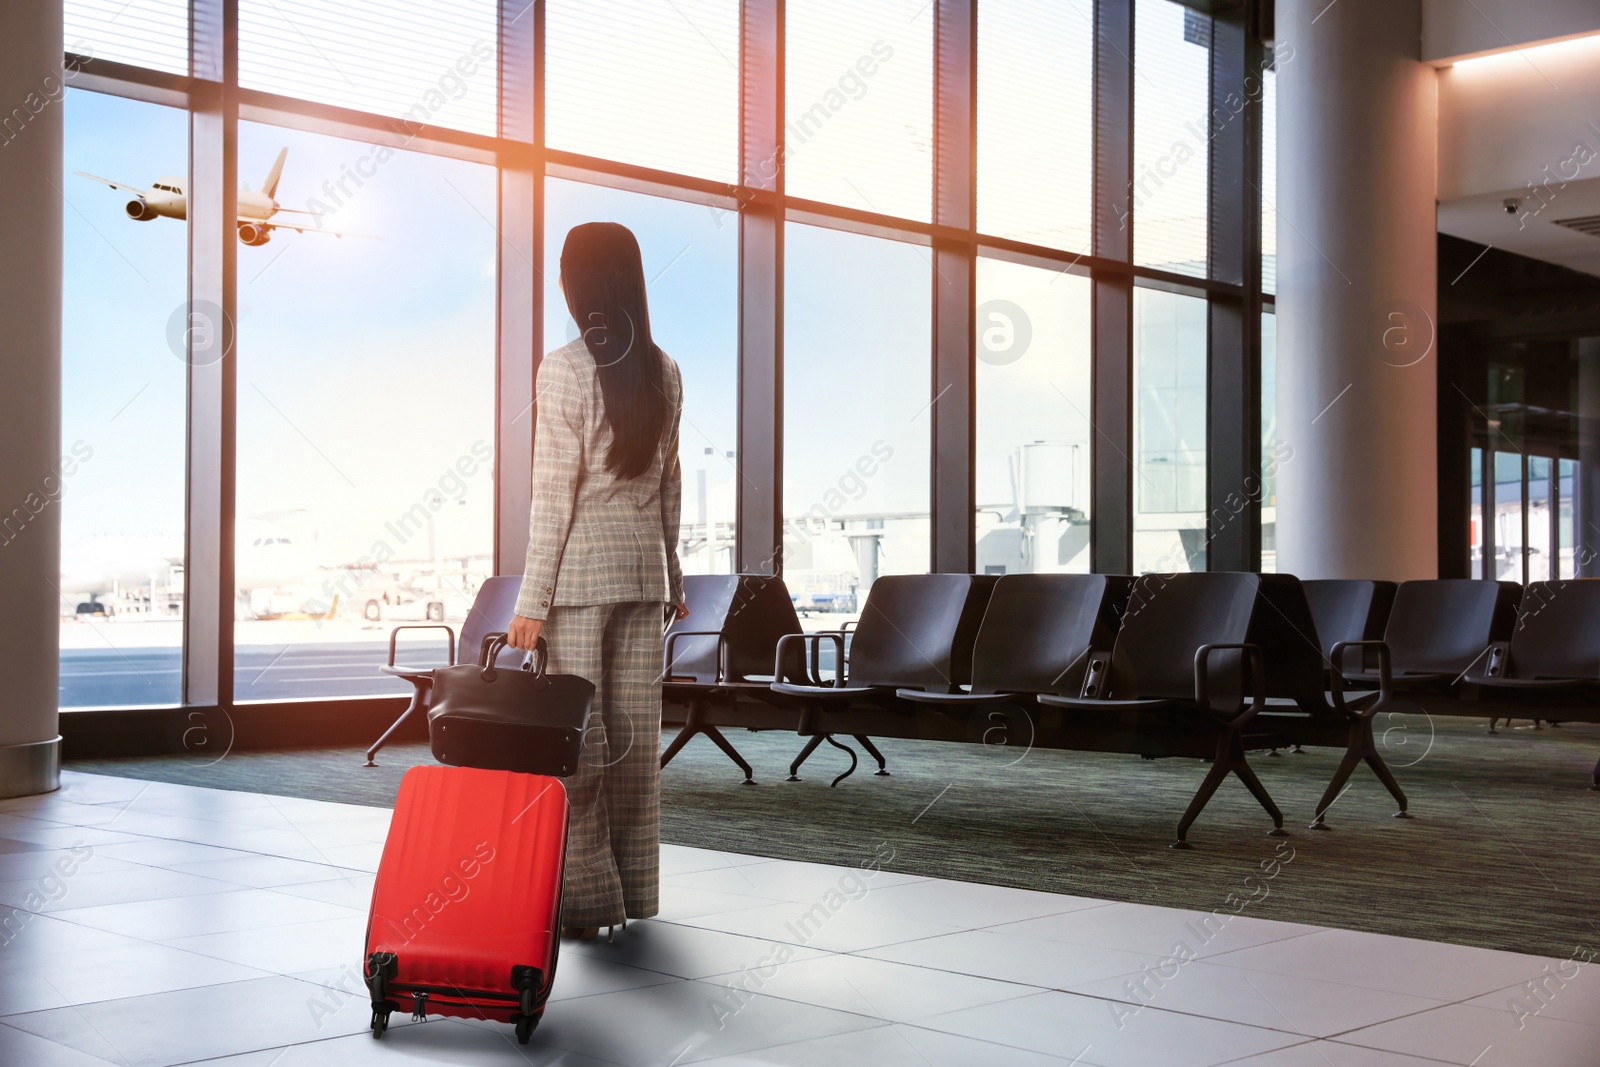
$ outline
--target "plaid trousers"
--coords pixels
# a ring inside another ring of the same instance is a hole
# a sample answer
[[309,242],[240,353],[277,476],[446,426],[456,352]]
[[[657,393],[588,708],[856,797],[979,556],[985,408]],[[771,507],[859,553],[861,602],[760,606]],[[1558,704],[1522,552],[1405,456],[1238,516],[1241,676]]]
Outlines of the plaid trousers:
[[582,676],[597,686],[590,723],[577,773],[566,781],[571,808],[563,902],[563,926],[598,927],[654,916],[659,910],[659,768],[661,717],[661,653],[665,605],[654,601],[552,607],[541,631],[549,647],[549,671]]

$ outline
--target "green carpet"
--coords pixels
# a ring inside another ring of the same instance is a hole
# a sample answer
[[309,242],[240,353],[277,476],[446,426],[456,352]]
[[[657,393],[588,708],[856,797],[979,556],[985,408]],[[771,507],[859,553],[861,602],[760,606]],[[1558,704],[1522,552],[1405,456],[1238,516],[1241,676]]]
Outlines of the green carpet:
[[[836,789],[827,784],[848,760],[826,745],[812,758],[803,783],[782,780],[801,739],[782,733],[729,735],[755,767],[760,786],[743,787],[738,771],[704,738],[696,738],[663,774],[663,839],[668,842],[759,855],[852,865],[891,848],[890,870],[1096,897],[1272,918],[1568,958],[1577,946],[1600,950],[1600,794],[1586,789],[1600,746],[1600,727],[1575,724],[1486,735],[1484,721],[1413,716],[1378,724],[1415,818],[1396,821],[1388,794],[1364,767],[1330,813],[1328,833],[1304,828],[1340,754],[1328,748],[1251,760],[1286,816],[1290,838],[1269,838],[1270,821],[1236,780],[1226,782],[1190,832],[1191,852],[1168,849],[1177,820],[1206,770],[1201,761],[1038,751],[913,741],[881,741],[893,777],[873,777],[870,761]],[[188,757],[78,760],[67,765],[80,771],[371,805],[391,806],[403,769],[432,759],[423,744],[386,749],[377,768],[364,768],[357,748],[234,753],[212,766]]]

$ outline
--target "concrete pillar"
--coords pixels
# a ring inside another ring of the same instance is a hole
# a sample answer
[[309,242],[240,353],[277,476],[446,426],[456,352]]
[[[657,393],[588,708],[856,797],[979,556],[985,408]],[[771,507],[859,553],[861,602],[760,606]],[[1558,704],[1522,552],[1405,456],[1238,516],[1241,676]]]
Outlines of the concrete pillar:
[[1278,438],[1293,454],[1280,460],[1276,532],[1279,569],[1306,578],[1411,579],[1437,577],[1436,368],[1436,74],[1420,62],[1421,0],[1279,0],[1277,9],[1278,163]]
[[0,422],[5,447],[0,469],[0,735],[0,798],[57,789],[59,777],[58,692],[58,594],[61,478],[61,336],[63,241],[63,14],[61,0],[7,4],[4,32],[0,34],[0,250]]

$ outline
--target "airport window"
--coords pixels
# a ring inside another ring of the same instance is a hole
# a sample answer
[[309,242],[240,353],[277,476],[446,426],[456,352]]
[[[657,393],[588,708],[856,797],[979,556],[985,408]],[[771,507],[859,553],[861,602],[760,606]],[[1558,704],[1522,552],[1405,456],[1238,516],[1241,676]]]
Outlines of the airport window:
[[1484,448],[1473,447],[1470,456],[1469,550],[1469,577],[1479,579],[1484,577],[1485,564],[1484,517],[1483,503],[1484,499]]
[[[63,707],[178,703],[181,698],[184,562],[187,229],[184,220],[159,213],[174,211],[169,195],[149,196],[155,177],[183,171],[188,159],[188,117],[181,111],[86,91],[68,90],[65,99],[65,179],[62,465],[41,482],[40,508],[57,502],[61,509],[60,699]],[[32,534],[25,520],[36,512],[30,503],[6,516],[2,543]],[[115,189],[84,175],[119,183]]]
[[189,73],[189,0],[64,0],[64,44],[67,52],[177,74]]
[[981,257],[977,269],[976,556],[978,573],[1057,572],[1089,572],[1091,423],[1090,326],[1090,284],[1087,277]]
[[239,78],[241,86],[398,118],[392,130],[406,141],[425,126],[439,126],[492,135],[498,128],[497,5],[493,0],[343,0],[336,4],[316,0],[239,0]]
[[1170,0],[1135,0],[1133,217],[1134,221],[1134,263],[1180,274],[1207,275],[1209,86],[1211,18]]
[[[550,348],[571,331],[549,266],[568,227],[610,217],[635,229],[647,258],[657,339],[685,370],[683,559],[686,572],[720,572],[777,555],[810,626],[857,607],[876,575],[929,568],[933,474],[973,469],[972,549],[978,570],[1087,570],[1090,521],[1131,529],[1137,570],[1205,567],[1207,335],[1204,300],[1148,287],[1207,272],[1208,160],[1211,18],[1167,0],[1133,0],[1133,113],[1095,110],[1095,63],[1113,63],[1092,6],[978,0],[975,43],[925,1],[552,0],[523,12],[486,0],[238,0],[236,27],[217,26],[236,6],[197,5],[199,36],[236,30],[247,117],[238,134],[242,224],[237,273],[236,698],[397,695],[374,670],[392,623],[456,620],[482,576],[521,565],[495,555],[495,495],[526,475],[526,457],[508,454],[495,484],[496,404],[531,336]],[[177,359],[115,422],[116,431],[158,408],[139,471],[116,480],[83,463],[64,511],[63,551],[84,590],[63,592],[63,649],[82,656],[97,629],[121,643],[95,654],[96,679],[62,683],[69,705],[180,700],[186,421],[210,403],[186,395]],[[86,116],[131,109],[124,128],[173,128],[136,147],[113,135],[94,146],[69,123],[67,197],[102,233],[68,212],[68,428],[134,363],[97,376],[72,362],[166,337],[166,315],[185,302],[186,234],[179,221],[126,222],[126,194],[69,174],[78,168],[180,204],[191,194],[183,114],[79,91],[67,106]],[[970,246],[1035,245],[975,257],[973,455],[932,455],[933,241],[961,234],[932,228],[937,48],[976,46],[973,100],[958,78],[941,88],[950,107],[976,106]],[[1091,331],[1087,272],[1120,269],[1091,250],[1095,122],[1126,122],[1133,147],[1134,415],[1127,439],[1107,440],[1088,424],[1093,346],[1127,342]],[[190,70],[188,0],[67,0],[66,49],[141,69],[99,72],[96,89],[140,98],[168,91]],[[747,333],[761,281],[740,215],[774,205],[714,203],[705,183],[765,180],[740,173],[743,108],[780,88],[763,82],[783,72],[782,343],[769,348]],[[1262,567],[1275,567],[1274,341],[1270,314],[1262,321]],[[501,65],[543,72],[543,141],[500,124]],[[1091,454],[1106,446],[1133,456],[1133,512],[1090,516]],[[1262,286],[1275,289],[1275,77],[1263,86]],[[499,269],[542,233],[543,312],[518,308]],[[780,477],[740,476],[740,440],[775,415],[783,420]],[[734,545],[738,501],[752,494],[784,514],[780,544]],[[776,406],[739,415],[740,383],[781,370]],[[127,288],[77,279],[145,263],[163,257],[136,299]],[[743,61],[779,12],[784,52],[773,65]],[[113,533],[134,540],[97,579],[82,576]],[[159,672],[119,668],[135,633]],[[1569,477],[1557,466],[1550,515],[1570,512]],[[537,203],[517,192],[524,167],[545,184]],[[401,656],[438,656],[434,638],[419,635]],[[96,320],[131,324],[103,343],[92,338]],[[1028,330],[1025,352],[1007,362],[1019,325]]]
[[1261,185],[1261,286],[1264,293],[1275,293],[1277,276],[1277,106],[1276,71],[1269,68],[1263,72],[1262,91],[1262,162]]
[[1493,530],[1496,579],[1520,583],[1525,580],[1524,559],[1525,532],[1523,455],[1519,453],[1495,451],[1492,455]]
[[546,352],[580,336],[557,286],[560,252],[568,230],[579,223],[602,219],[626,224],[639,239],[647,280],[652,334],[657,344],[680,365],[684,387],[684,405],[680,427],[680,458],[683,487],[679,554],[685,573],[731,573],[734,563],[734,521],[739,482],[736,465],[737,396],[737,222],[732,213],[689,203],[551,178],[546,183],[544,286]]
[[1134,289],[1134,572],[1166,573],[1206,569],[1206,469],[1207,419],[1206,302],[1200,298],[1143,288]]
[[791,223],[786,231],[784,362],[784,577],[801,610],[826,625],[838,621],[838,612],[857,612],[874,580],[881,574],[926,572],[929,565],[931,270],[928,250],[916,245]]
[[1578,461],[1564,458],[1557,460],[1557,508],[1556,531],[1559,572],[1551,576],[1569,580],[1578,577],[1574,535],[1574,520],[1576,481]]
[[877,0],[869,5],[847,0],[794,0],[786,5],[786,189],[790,196],[920,221],[930,220],[932,203],[933,81],[933,6],[923,0]]
[[1552,523],[1558,512],[1553,508],[1552,461],[1550,457],[1529,454],[1526,459],[1527,539],[1526,565],[1528,582],[1556,579],[1559,562]]
[[1093,36],[1092,10],[1071,5],[1040,5],[1030,0],[981,0],[978,10],[978,99],[977,190],[978,228],[982,233],[1086,254],[1091,248]]
[[546,139],[552,148],[725,182],[735,181],[738,169],[739,119],[740,4],[735,0],[611,0],[559,0],[546,6]]
[[1260,374],[1260,390],[1262,447],[1260,474],[1260,510],[1261,572],[1277,571],[1276,550],[1276,506],[1279,480],[1283,467],[1292,457],[1292,449],[1278,438],[1276,415],[1277,345],[1276,316],[1271,310],[1261,315]]
[[[377,160],[370,144],[241,122],[238,163],[242,179],[278,178],[280,199],[294,200],[353,169],[373,172],[301,233],[287,228],[256,234],[239,248],[236,699],[396,694],[396,682],[379,674],[391,626],[403,622],[461,622],[482,579],[492,573],[496,291],[495,172],[481,165],[400,151]],[[437,659],[444,643],[438,634],[419,634],[401,646]]]

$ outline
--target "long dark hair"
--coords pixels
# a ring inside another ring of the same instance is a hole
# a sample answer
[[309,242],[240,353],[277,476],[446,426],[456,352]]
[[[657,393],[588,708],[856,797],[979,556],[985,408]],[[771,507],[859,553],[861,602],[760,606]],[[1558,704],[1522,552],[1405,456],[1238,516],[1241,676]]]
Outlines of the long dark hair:
[[664,356],[652,341],[642,260],[638,243],[630,229],[611,221],[578,225],[567,234],[560,260],[561,280],[568,308],[597,367],[606,423],[613,436],[606,458],[606,469],[620,478],[636,478],[650,467],[662,437],[669,402],[664,389]]

